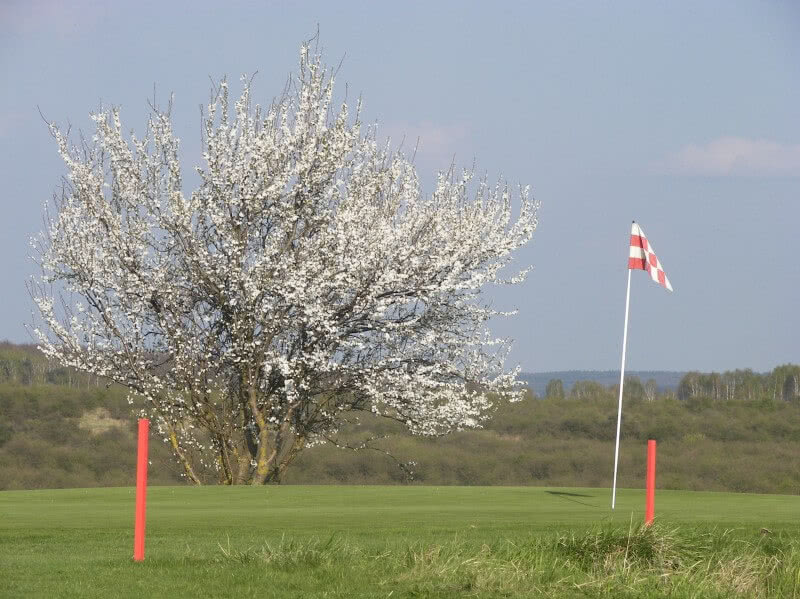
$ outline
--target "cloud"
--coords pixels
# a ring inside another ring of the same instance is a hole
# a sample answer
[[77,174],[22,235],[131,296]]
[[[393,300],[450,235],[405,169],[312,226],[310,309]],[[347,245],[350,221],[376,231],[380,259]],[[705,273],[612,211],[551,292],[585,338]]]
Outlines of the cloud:
[[392,148],[396,148],[402,144],[402,152],[411,158],[416,149],[415,161],[417,165],[438,170],[447,170],[455,159],[455,164],[471,163],[473,156],[465,156],[466,152],[464,145],[469,136],[467,127],[460,125],[445,125],[425,121],[417,123],[396,123],[378,124],[377,134],[378,140],[390,139]]
[[701,175],[728,176],[800,176],[800,144],[788,144],[762,139],[751,139],[739,137],[723,137],[711,141],[704,145],[691,144],[672,154],[658,166],[658,170],[664,172]]

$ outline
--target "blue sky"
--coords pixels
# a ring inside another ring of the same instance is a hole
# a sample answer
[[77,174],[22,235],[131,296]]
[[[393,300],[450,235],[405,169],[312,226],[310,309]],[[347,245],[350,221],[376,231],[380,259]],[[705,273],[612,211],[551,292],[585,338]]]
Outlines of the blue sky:
[[6,0],[0,4],[0,175],[2,179],[0,237],[4,309],[0,315],[0,338],[26,342],[32,307],[23,282],[34,270],[27,239],[41,228],[42,209],[65,173],[38,109],[49,119],[89,132],[88,113],[103,104],[121,105],[124,125],[140,132],[145,124],[148,98],[175,95],[173,119],[184,145],[187,169],[199,154],[199,105],[207,102],[211,79],[258,71],[254,92],[263,104],[279,93],[297,62],[298,45],[319,29],[322,49],[329,63],[343,63],[337,79],[340,93],[364,98],[364,120],[378,122],[380,136],[419,141],[417,165],[425,183],[451,162],[531,187],[541,203],[539,230],[518,261],[535,267],[525,285],[490,293],[497,306],[519,309],[519,316],[496,324],[495,331],[516,339],[511,359],[527,371],[619,368],[623,319],[629,222],[637,219],[655,247],[676,292],[670,294],[652,283],[644,272],[633,273],[627,365],[632,369],[767,370],[781,363],[800,361],[800,257],[797,243],[800,214],[800,4],[789,2],[516,2],[500,3],[438,2],[122,2]]

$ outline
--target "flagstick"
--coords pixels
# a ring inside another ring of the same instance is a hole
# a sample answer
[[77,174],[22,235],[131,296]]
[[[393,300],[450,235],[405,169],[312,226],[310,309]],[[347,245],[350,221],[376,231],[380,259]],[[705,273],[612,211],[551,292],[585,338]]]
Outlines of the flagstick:
[[612,511],[615,507],[616,488],[618,465],[620,437],[623,390],[625,364],[627,333],[629,308],[631,273],[631,269],[628,267],[628,273],[626,297],[623,340],[620,379],[619,390],[618,413],[616,438],[613,485],[612,490]]

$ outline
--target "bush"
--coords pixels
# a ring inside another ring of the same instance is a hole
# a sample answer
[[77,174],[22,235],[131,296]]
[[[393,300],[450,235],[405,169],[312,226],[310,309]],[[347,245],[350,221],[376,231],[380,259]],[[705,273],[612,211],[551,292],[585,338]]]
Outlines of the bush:
[[[443,438],[421,438],[398,434],[398,425],[364,414],[359,425],[343,429],[342,439],[357,444],[365,438],[390,435],[375,445],[397,459],[375,450],[349,451],[323,444],[303,452],[288,471],[285,482],[312,484],[404,484],[410,482],[397,462],[416,461],[413,484],[492,485],[609,486],[613,465],[613,442],[616,430],[616,398],[597,397],[582,399],[529,399],[500,408],[484,430],[459,432]],[[647,440],[654,437],[659,443],[658,487],[697,490],[798,493],[800,486],[800,403],[771,401],[767,407],[759,401],[720,401],[695,396],[685,401],[662,398],[652,402],[636,401],[625,405],[618,486],[643,487]],[[136,418],[122,388],[0,384],[0,489],[65,486],[132,485],[135,479]],[[184,480],[167,444],[153,436],[150,446],[151,459],[150,480],[153,484],[177,484]],[[79,421],[102,406],[105,417],[123,422],[122,426],[101,432],[78,428]]]

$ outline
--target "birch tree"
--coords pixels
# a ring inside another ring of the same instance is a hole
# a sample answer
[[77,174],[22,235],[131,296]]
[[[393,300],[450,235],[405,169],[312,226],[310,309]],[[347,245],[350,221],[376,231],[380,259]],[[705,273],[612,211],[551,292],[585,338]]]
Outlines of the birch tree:
[[489,333],[489,319],[505,315],[489,306],[481,294],[488,285],[521,283],[528,270],[505,272],[515,252],[530,240],[536,226],[536,203],[524,187],[514,194],[507,184],[474,180],[472,172],[440,172],[431,194],[423,195],[413,162],[377,140],[376,128],[363,126],[357,109],[335,101],[333,74],[305,44],[291,86],[265,109],[252,103],[250,79],[242,78],[240,96],[233,101],[226,80],[219,83],[203,116],[203,162],[196,169],[198,186],[186,192],[170,111],[152,107],[145,135],[126,134],[118,108],[104,109],[93,115],[94,135],[76,144],[63,128],[49,126],[67,170],[64,181],[47,214],[45,231],[33,241],[42,273],[30,287],[43,322],[35,331],[45,354],[61,363],[127,387],[171,448],[190,481],[234,484],[278,482],[302,449],[334,439],[341,423],[365,412],[401,422],[412,434],[437,435],[482,425],[495,402],[517,399],[516,372],[504,366],[509,344]]

